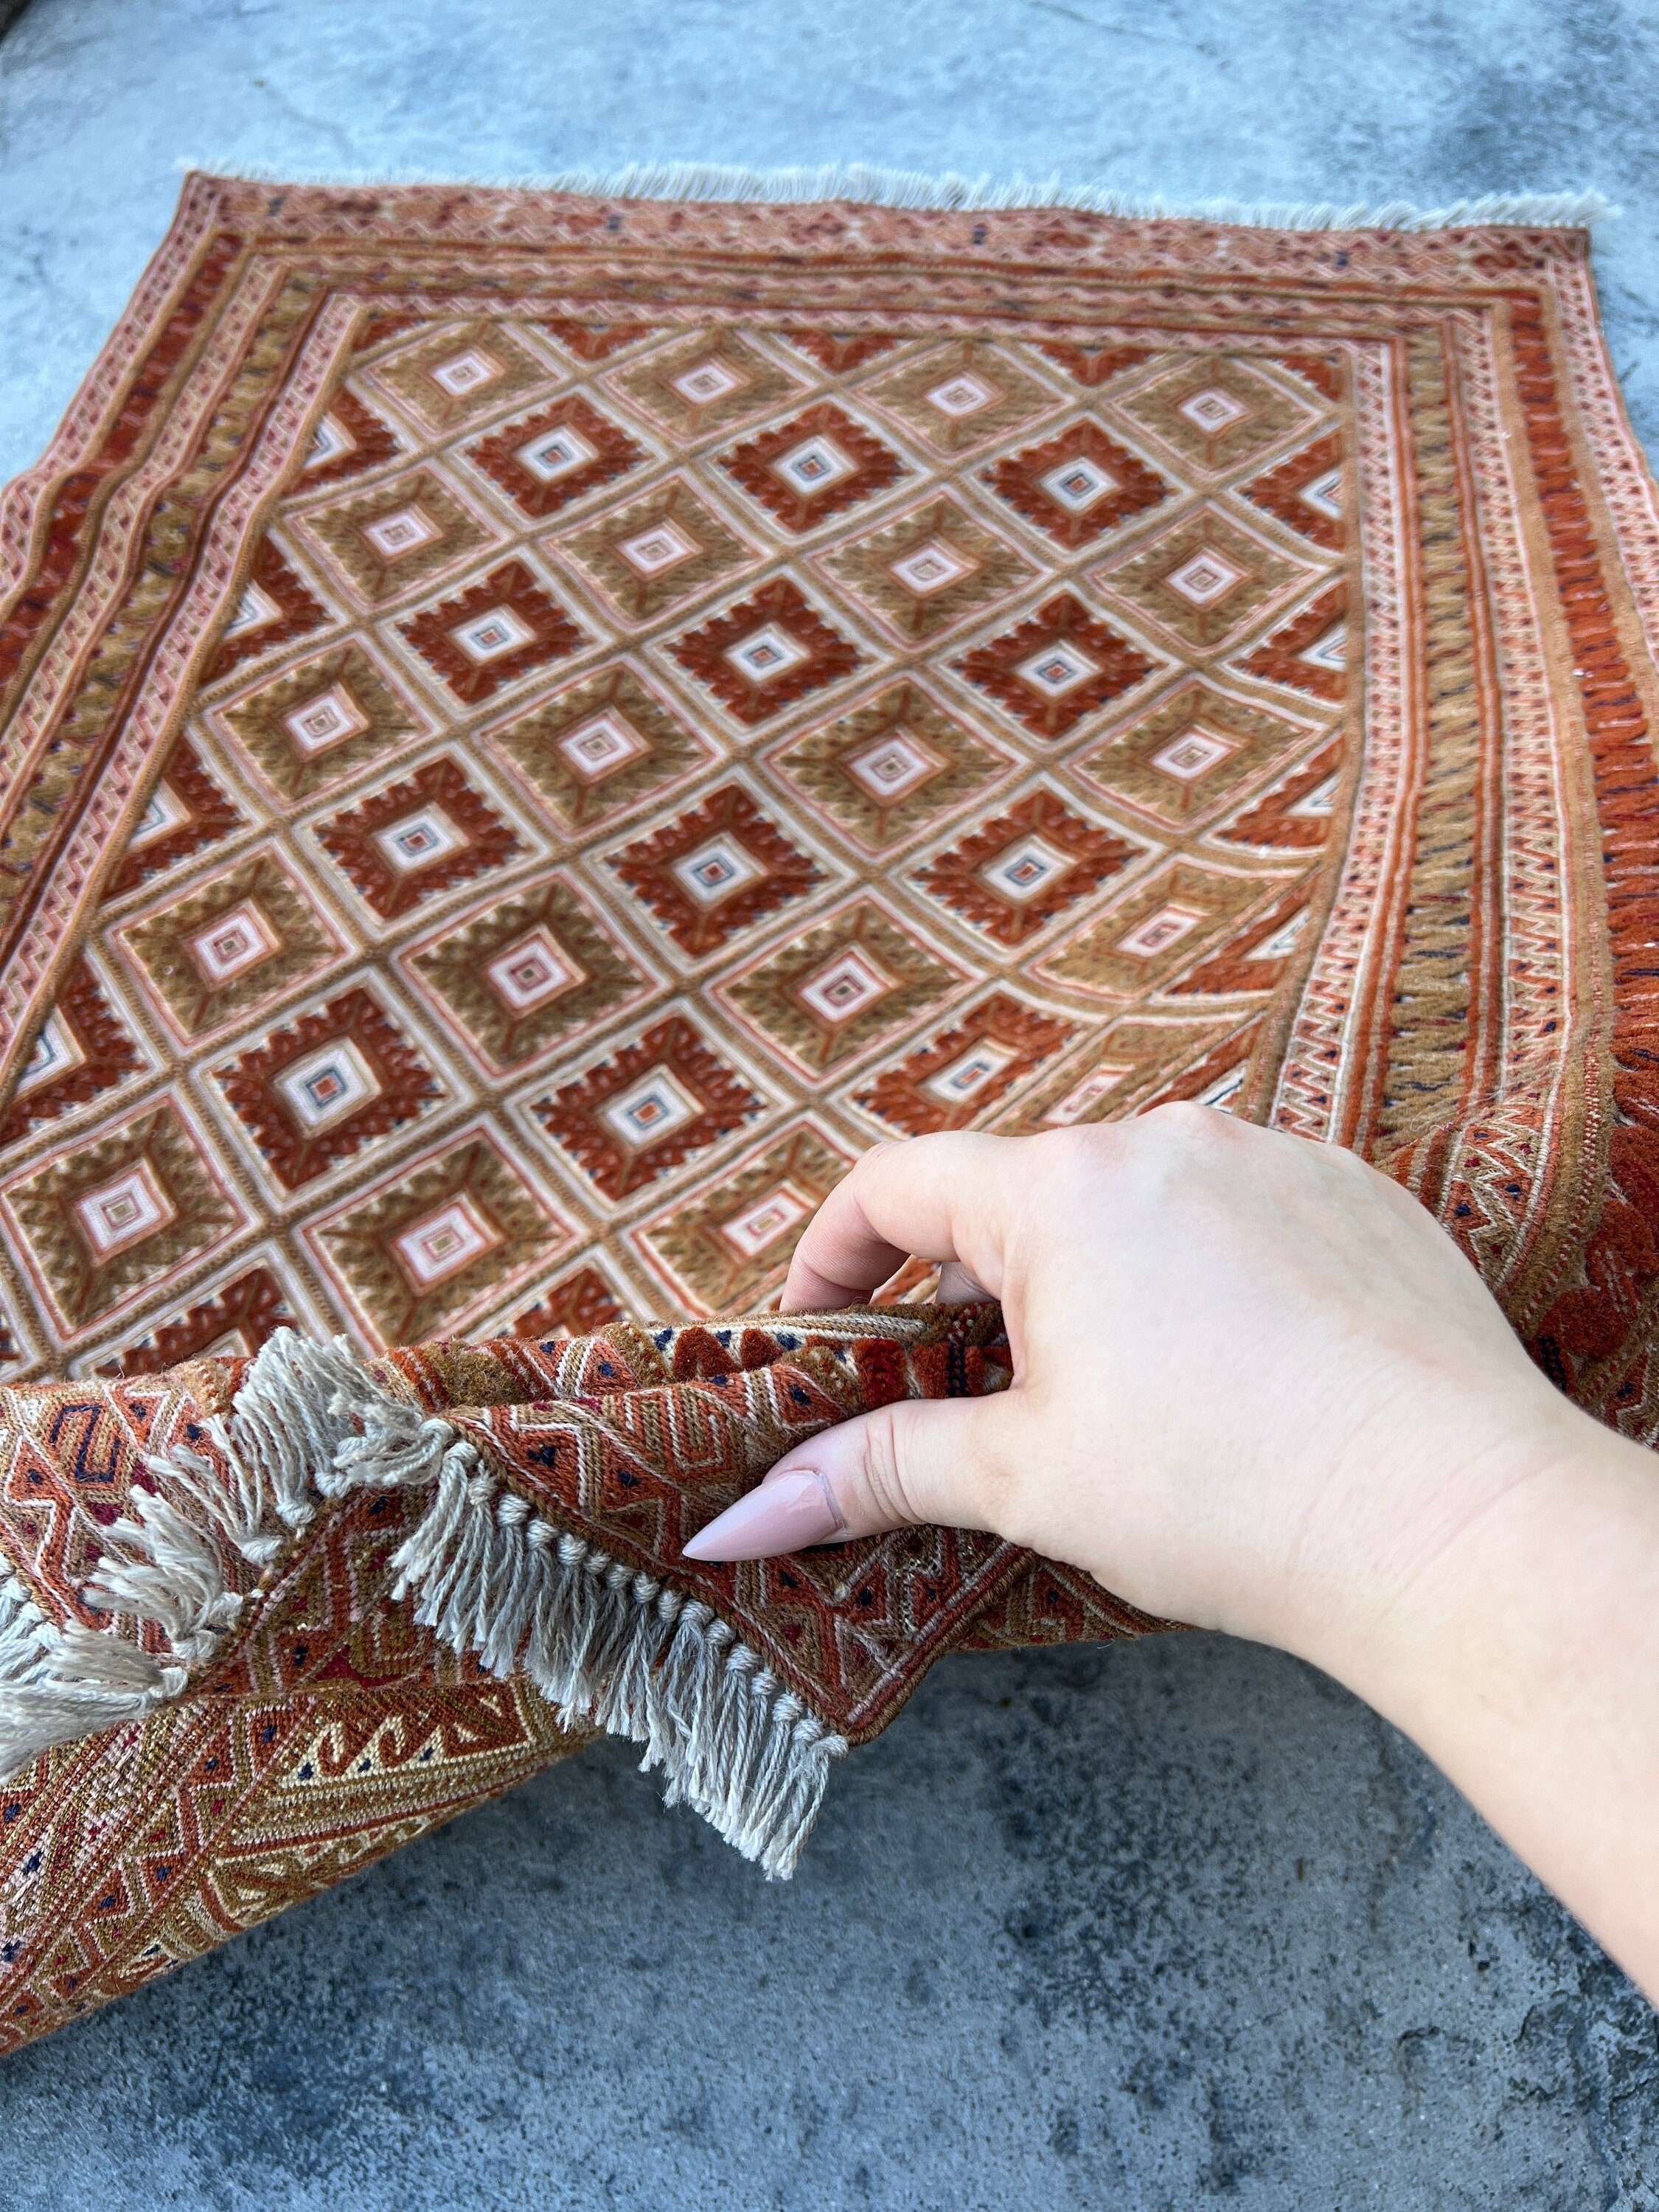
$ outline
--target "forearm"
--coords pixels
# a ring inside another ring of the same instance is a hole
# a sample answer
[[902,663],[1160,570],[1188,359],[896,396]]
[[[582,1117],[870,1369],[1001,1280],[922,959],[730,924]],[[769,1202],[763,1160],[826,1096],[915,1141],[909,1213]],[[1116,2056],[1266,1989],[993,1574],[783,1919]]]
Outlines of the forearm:
[[1581,1416],[1570,1425],[1565,1452],[1547,1457],[1450,1537],[1384,1613],[1352,1635],[1325,1634],[1308,1652],[1413,1737],[1655,2000],[1659,2000],[1659,1459]]

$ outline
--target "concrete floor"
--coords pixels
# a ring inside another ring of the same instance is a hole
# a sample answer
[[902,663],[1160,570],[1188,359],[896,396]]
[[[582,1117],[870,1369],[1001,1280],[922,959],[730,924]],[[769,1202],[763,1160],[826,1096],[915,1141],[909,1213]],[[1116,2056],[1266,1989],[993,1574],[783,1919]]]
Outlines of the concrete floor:
[[[1659,2039],[1648,2007],[1408,1745],[1310,1669],[1252,1647],[1197,1638],[941,1666],[892,1731],[842,1769],[802,1874],[770,1888],[688,1815],[666,1815],[620,1749],[605,1747],[227,1951],[0,2068],[0,2207],[367,2207],[1089,2208],[1163,2212],[1224,2202],[1248,2208],[1659,2208]],[[37,0],[0,46],[0,474],[37,453],[169,217],[179,157],[287,169],[497,176],[672,157],[769,165],[854,159],[921,169],[1061,176],[1173,197],[1444,200],[1490,190],[1600,186],[1627,210],[1602,240],[1603,298],[1638,426],[1659,446],[1659,10],[1610,0]]]

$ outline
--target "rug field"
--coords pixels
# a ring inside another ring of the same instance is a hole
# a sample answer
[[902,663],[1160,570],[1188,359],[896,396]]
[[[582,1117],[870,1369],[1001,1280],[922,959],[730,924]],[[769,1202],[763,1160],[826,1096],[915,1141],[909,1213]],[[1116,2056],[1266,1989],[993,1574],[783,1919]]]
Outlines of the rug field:
[[1526,222],[1310,229],[1029,208],[674,199],[466,186],[291,185],[192,176],[169,236],[47,455],[0,508],[0,2049],[132,1988],[611,1729],[769,1873],[793,1865],[834,1758],[883,1728],[941,1650],[1107,1637],[1158,1627],[1079,1575],[965,1531],[921,1530],[778,1561],[697,1567],[680,1547],[805,1433],[891,1399],[1006,1388],[1012,1360],[994,1310],[932,1308],[920,1265],[865,1314],[771,1312],[800,1224],[870,1143],[950,1128],[1037,1132],[1194,1100],[1363,1153],[1400,1179],[1460,1242],[1547,1372],[1592,1412],[1647,1443],[1659,1434],[1659,1134],[1656,1133],[1659,503],[1623,414],[1597,322],[1585,230]]

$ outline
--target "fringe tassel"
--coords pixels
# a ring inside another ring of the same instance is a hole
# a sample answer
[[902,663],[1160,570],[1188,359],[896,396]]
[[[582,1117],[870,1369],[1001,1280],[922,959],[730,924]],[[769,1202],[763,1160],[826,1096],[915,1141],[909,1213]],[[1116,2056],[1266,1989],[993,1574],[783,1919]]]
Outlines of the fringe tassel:
[[231,181],[359,187],[464,184],[483,188],[546,191],[607,198],[781,204],[841,202],[921,210],[1069,209],[1139,219],[1197,219],[1218,224],[1299,230],[1387,229],[1416,231],[1502,225],[1588,229],[1619,212],[1602,194],[1591,191],[1482,195],[1426,210],[1408,202],[1253,202],[1218,197],[1187,201],[1061,180],[910,172],[860,163],[757,169],[733,165],[671,161],[484,179],[412,170],[295,171],[189,159],[176,161],[175,170]]
[[[113,1525],[89,1600],[161,1627],[175,1662],[205,1661],[240,1618],[245,1601],[227,1583],[222,1542],[263,1567],[279,1557],[314,1515],[316,1496],[336,1499],[363,1487],[432,1489],[432,1502],[395,1557],[394,1598],[414,1596],[416,1620],[501,1678],[525,1672],[567,1723],[587,1722],[644,1746],[643,1769],[663,1771],[668,1803],[688,1803],[771,1878],[792,1873],[824,1794],[830,1760],[848,1748],[713,1611],[536,1515],[450,1425],[388,1395],[344,1343],[313,1345],[284,1330],[271,1339],[250,1369],[230,1416],[208,1425],[230,1479],[198,1454],[182,1450],[149,1462],[201,1508],[199,1521],[157,1492],[136,1493],[131,1517]],[[0,1778],[52,1746],[145,1715],[188,1686],[189,1665],[159,1660],[114,1632],[52,1628],[15,1577],[0,1583]]]

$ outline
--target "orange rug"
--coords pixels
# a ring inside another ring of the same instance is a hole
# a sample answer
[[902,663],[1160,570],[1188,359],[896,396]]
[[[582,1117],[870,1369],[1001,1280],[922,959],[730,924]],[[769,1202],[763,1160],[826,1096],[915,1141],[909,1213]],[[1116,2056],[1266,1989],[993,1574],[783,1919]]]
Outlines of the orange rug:
[[1659,515],[1597,329],[1584,232],[1528,226],[1304,232],[1030,210],[658,202],[459,187],[287,187],[201,178],[52,449],[0,510],[0,1040],[9,1101],[0,1128],[0,2040],[40,2032],[514,1780],[599,1723],[637,1735],[673,1786],[775,1872],[793,1863],[831,1755],[882,1727],[939,1650],[1149,1626],[1080,1577],[955,1532],[921,1532],[790,1561],[692,1571],[678,1547],[805,1428],[894,1395],[1002,1387],[995,1316],[890,1310],[826,1324],[759,1320],[809,1212],[869,1142],[955,1127],[1034,1131],[1196,1098],[1378,1159],[1446,1223],[1556,1380],[1636,1436],[1658,1431],[1656,1093],[1648,1072],[1659,856],[1651,744]]

